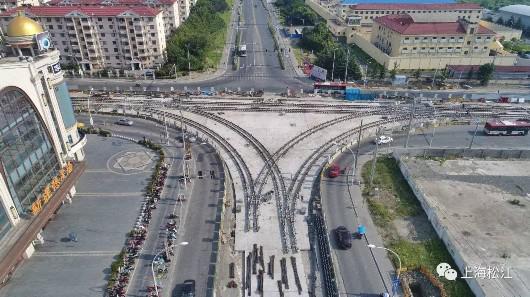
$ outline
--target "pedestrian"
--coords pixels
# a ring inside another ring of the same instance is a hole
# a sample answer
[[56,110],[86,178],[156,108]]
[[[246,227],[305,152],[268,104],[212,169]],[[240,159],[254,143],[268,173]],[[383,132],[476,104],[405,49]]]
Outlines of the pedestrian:
[[69,236],[70,241],[77,242],[78,242],[77,235],[75,232],[71,232],[70,231]]

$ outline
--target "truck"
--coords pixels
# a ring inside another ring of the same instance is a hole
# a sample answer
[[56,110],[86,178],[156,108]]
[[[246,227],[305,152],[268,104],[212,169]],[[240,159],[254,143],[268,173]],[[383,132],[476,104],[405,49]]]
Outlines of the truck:
[[246,44],[241,44],[238,49],[238,55],[242,57],[246,57],[247,55],[247,53]]

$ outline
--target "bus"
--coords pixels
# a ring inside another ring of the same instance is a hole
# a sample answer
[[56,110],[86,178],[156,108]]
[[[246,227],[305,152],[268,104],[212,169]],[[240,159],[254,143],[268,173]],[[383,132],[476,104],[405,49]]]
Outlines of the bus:
[[314,93],[317,94],[339,94],[344,95],[346,91],[346,89],[348,85],[347,83],[339,82],[315,82],[314,85]]
[[247,55],[246,44],[243,44],[239,46],[238,51],[239,56],[244,57],[248,56]]
[[487,121],[484,127],[484,133],[487,135],[527,135],[530,128],[530,120],[524,119],[511,120],[503,119],[492,119]]

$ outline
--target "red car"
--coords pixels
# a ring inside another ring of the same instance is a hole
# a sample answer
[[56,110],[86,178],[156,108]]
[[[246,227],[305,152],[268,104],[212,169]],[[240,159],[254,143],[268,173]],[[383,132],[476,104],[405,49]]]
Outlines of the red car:
[[337,165],[333,165],[329,167],[328,172],[328,177],[333,178],[334,178],[340,175],[340,167]]

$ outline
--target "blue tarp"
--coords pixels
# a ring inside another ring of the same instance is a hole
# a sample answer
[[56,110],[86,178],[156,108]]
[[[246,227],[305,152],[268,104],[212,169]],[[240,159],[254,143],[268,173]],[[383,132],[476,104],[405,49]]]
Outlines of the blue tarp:
[[388,0],[343,0],[342,3],[344,5],[365,4],[382,4],[380,3],[387,4],[432,4],[451,3],[455,3],[455,1],[451,0],[398,0],[394,1]]

